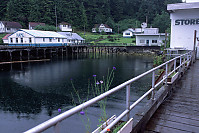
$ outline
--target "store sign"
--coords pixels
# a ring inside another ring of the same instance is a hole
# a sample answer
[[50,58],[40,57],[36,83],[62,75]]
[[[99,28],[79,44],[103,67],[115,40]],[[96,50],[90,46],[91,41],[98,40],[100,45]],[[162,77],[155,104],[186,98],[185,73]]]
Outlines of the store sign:
[[175,25],[199,25],[199,18],[197,19],[179,19],[175,20]]
[[22,37],[20,38],[24,37],[24,34],[23,33],[16,33],[16,37]]

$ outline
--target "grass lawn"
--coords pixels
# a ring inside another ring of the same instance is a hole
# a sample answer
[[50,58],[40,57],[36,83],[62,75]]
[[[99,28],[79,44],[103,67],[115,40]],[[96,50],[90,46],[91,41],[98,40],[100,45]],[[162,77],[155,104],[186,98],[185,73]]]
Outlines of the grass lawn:
[[84,32],[77,32],[80,36],[86,40],[86,42],[91,43],[116,43],[121,44],[123,43],[128,44],[135,45],[135,38],[123,38],[121,34],[119,36],[118,34],[108,35],[104,34],[106,35],[95,33],[87,32],[86,31],[84,35]]

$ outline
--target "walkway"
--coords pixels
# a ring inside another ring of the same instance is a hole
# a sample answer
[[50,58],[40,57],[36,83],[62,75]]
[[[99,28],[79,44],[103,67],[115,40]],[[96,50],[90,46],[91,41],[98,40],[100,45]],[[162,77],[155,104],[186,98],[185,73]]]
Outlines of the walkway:
[[153,133],[157,132],[164,133],[190,133],[188,132],[195,133],[199,133],[199,61],[196,61],[185,74],[177,84],[175,88],[174,89],[173,93],[170,97],[166,99],[155,113],[147,124],[145,133]]

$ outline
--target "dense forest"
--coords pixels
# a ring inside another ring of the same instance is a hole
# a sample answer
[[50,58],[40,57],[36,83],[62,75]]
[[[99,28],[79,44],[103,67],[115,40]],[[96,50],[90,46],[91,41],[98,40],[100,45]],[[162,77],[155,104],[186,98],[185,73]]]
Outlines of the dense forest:
[[155,27],[159,27],[161,32],[164,32],[169,26],[170,22],[169,15],[166,10],[167,4],[174,3],[178,3],[183,1],[179,0],[1,0],[0,5],[0,12],[1,20],[4,20],[20,22],[24,28],[28,28],[28,22],[43,22],[50,25],[56,25],[56,17],[58,23],[63,22],[67,22],[77,29],[90,31],[94,24],[105,23],[114,29],[115,32],[120,31],[120,32],[127,28],[134,27],[139,27],[141,22],[145,22],[147,17],[148,25]]

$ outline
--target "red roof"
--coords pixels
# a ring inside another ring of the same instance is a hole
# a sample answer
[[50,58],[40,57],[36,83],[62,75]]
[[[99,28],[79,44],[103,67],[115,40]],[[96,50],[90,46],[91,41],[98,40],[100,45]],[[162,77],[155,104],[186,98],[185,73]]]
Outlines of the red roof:
[[[96,24],[95,23],[94,28],[99,28],[99,27],[101,24]],[[106,28],[110,28],[107,24],[103,24],[105,27]]]
[[5,35],[2,39],[4,40],[8,40],[8,36],[12,35],[10,34]]
[[0,21],[6,26],[4,27],[11,28],[22,28],[21,24],[17,22],[4,21]]
[[35,22],[29,22],[30,27],[36,27],[38,25],[45,26],[45,23]]

